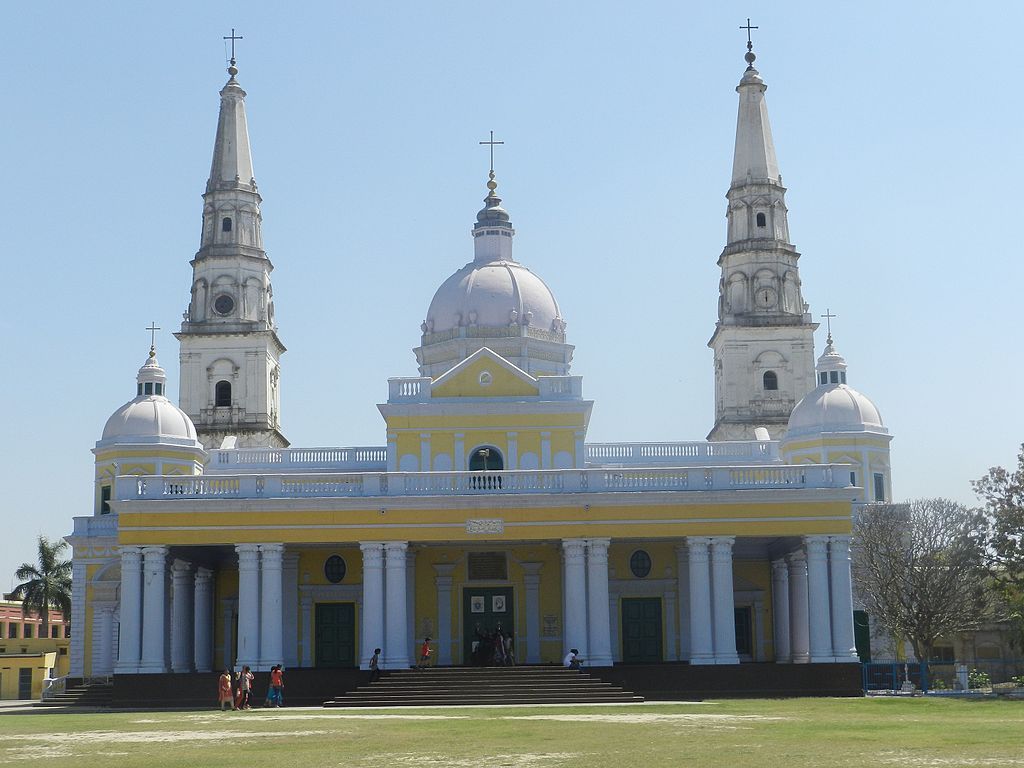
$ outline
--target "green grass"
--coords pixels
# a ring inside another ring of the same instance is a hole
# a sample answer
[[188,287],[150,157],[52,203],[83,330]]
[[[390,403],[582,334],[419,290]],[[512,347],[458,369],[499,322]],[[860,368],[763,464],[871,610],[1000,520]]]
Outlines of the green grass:
[[149,712],[74,714],[38,712],[0,715],[0,765],[66,764],[81,768],[96,766],[243,766],[247,768],[344,766],[386,768],[560,768],[564,766],[657,768],[661,766],[955,766],[1024,766],[1024,701],[977,700],[857,699],[740,700],[634,706],[343,710],[294,709],[241,712]]

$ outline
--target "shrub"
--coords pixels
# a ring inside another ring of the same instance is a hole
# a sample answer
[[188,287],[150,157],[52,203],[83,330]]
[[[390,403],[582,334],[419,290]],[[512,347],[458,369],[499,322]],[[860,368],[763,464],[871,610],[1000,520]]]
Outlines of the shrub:
[[971,669],[968,674],[968,688],[973,689],[987,688],[991,687],[991,677],[987,672],[976,669]]

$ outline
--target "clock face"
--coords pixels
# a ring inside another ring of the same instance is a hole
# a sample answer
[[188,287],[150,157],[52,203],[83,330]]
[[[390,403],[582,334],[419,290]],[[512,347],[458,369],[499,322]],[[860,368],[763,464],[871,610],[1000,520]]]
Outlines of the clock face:
[[235,304],[233,299],[230,296],[223,294],[216,297],[213,307],[216,313],[220,315],[228,315],[233,311]]
[[756,292],[755,299],[756,306],[763,309],[773,307],[777,301],[777,296],[774,290],[770,288],[761,288]]

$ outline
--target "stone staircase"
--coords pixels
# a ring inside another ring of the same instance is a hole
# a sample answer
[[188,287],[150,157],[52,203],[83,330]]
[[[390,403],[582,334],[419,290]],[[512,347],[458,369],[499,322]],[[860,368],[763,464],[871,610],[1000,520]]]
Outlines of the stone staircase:
[[108,708],[112,705],[113,697],[113,684],[102,684],[78,685],[67,688],[64,692],[34,703],[33,707],[50,707]]
[[349,693],[324,702],[324,707],[441,706],[463,705],[554,704],[634,703],[643,702],[642,697],[593,677],[584,671],[573,670],[558,666],[520,666],[516,667],[452,667],[402,670],[385,673],[374,683],[361,686]]

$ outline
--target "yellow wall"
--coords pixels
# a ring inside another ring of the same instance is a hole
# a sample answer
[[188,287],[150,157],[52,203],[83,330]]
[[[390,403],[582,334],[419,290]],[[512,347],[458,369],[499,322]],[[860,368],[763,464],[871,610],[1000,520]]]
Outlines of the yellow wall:
[[[0,653],[0,699],[7,700],[18,700],[20,669],[32,669],[32,683],[31,698],[37,700],[41,698],[42,692],[42,684],[48,670],[55,665],[58,654],[54,652],[37,652],[33,651],[28,654],[14,653]],[[20,643],[32,641],[17,641]],[[55,676],[61,676],[55,672]],[[66,655],[62,658],[67,659]]]

